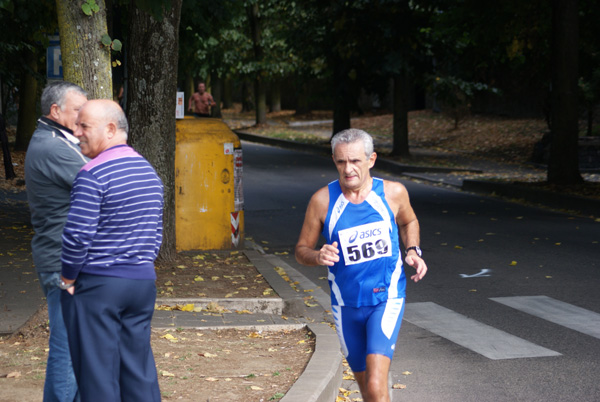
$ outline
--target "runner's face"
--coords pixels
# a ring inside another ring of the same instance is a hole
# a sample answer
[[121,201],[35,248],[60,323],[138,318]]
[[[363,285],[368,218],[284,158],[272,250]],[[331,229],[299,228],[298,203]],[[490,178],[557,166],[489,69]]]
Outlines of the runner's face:
[[334,150],[333,159],[340,176],[340,183],[343,189],[356,190],[363,188],[370,178],[370,168],[372,168],[375,162],[376,156],[374,152],[367,158],[362,141],[358,141],[351,143],[339,143]]

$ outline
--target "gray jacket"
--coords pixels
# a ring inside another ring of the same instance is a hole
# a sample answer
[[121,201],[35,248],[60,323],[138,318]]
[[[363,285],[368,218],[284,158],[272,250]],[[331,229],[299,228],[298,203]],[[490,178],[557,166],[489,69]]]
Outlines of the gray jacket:
[[32,240],[32,250],[34,263],[38,272],[61,272],[60,260],[62,244],[61,237],[70,207],[70,194],[73,180],[80,169],[89,159],[82,154],[78,145],[73,141],[74,137],[68,138],[71,130],[45,117],[41,117],[30,141],[26,155],[25,166],[25,177],[28,201],[31,213],[31,221],[35,233]]

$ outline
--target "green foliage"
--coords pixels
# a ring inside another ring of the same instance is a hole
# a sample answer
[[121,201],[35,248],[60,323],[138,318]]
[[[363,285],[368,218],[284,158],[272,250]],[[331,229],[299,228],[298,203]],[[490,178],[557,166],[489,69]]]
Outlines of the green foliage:
[[[32,75],[42,86],[45,80],[45,69],[36,72],[32,70],[27,60],[31,57],[31,53],[36,54],[41,65],[45,60],[45,49],[49,43],[48,34],[56,31],[57,27],[55,2],[47,0],[33,2],[26,0],[0,0],[0,26],[2,26],[2,37],[0,41],[0,66],[0,78],[2,82],[3,88],[18,88],[24,73]],[[9,91],[2,90],[2,110],[6,111]]]
[[122,46],[123,46],[121,41],[117,39],[114,39],[112,42],[111,46],[112,50],[117,51],[115,52],[119,52],[122,50]]
[[101,40],[102,45],[103,45],[106,47],[110,47],[112,43],[112,40],[110,36],[106,33],[102,35]]
[[95,13],[99,12],[100,9],[98,5],[95,0],[87,0],[81,6],[82,10],[86,15],[91,16]]
[[4,9],[9,12],[11,13],[14,12],[14,5],[12,1],[10,0],[0,0],[0,8]]
[[[109,49],[113,58],[115,52],[120,52],[122,49],[122,43],[119,39],[112,40],[110,36],[106,33],[101,36],[101,44],[105,47]],[[111,64],[113,68],[120,66],[121,64],[120,60],[115,58]]]

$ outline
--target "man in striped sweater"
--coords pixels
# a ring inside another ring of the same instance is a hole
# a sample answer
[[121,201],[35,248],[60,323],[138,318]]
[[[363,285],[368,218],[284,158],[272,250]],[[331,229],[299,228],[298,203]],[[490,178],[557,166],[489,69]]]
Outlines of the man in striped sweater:
[[155,364],[150,344],[150,328],[156,295],[154,261],[158,254],[162,239],[163,186],[155,171],[147,161],[126,144],[128,128],[126,117],[118,104],[109,100],[93,100],[84,104],[77,118],[75,136],[79,139],[83,154],[93,159],[82,168],[75,178],[71,195],[71,206],[63,234],[62,266],[61,301],[75,373],[83,401],[160,401],[160,395]]

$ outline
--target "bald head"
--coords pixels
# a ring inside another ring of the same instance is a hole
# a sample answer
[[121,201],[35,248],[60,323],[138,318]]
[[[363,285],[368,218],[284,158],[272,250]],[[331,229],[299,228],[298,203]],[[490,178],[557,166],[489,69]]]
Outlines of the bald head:
[[76,123],[75,135],[80,141],[80,145],[82,153],[90,158],[94,158],[106,149],[119,145],[126,144],[128,129],[128,124],[124,113],[120,106],[114,101],[101,99],[102,100],[92,100],[85,103],[80,110]]

